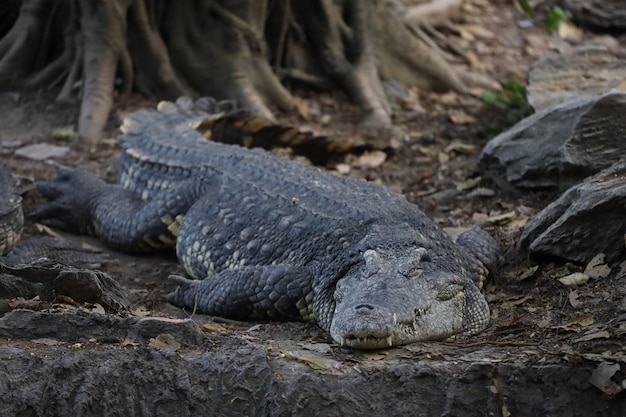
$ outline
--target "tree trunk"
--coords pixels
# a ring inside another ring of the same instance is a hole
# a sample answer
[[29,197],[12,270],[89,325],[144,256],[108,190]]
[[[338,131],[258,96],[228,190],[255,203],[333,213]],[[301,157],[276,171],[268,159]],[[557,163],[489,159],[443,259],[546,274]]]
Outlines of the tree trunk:
[[22,0],[18,15],[14,2],[0,6],[0,83],[5,86],[46,87],[61,86],[58,98],[66,101],[77,95],[82,97],[78,129],[82,137],[94,140],[100,137],[111,109],[116,85],[121,94],[134,89],[152,98],[172,100],[183,95],[194,97],[209,95],[219,99],[233,99],[253,114],[272,120],[275,110],[290,111],[295,107],[292,96],[282,83],[295,78],[322,87],[342,89],[362,110],[366,127],[387,128],[391,127],[391,112],[382,88],[381,78],[389,78],[406,84],[465,92],[469,79],[446,63],[436,50],[423,41],[416,29],[406,25],[386,0],[205,0],[172,2],[161,0]]

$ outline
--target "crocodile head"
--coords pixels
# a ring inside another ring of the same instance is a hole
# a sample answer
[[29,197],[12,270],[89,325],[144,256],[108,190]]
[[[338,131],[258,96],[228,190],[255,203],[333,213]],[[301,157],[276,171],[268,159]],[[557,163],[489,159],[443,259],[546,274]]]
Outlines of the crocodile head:
[[338,282],[334,293],[335,309],[330,328],[331,337],[341,345],[361,349],[376,349],[428,340],[441,340],[457,334],[471,335],[482,331],[488,323],[489,311],[486,301],[472,280],[450,271],[438,268],[430,260],[426,250],[422,248],[411,248],[401,253],[369,248],[363,254],[363,262],[354,268]]

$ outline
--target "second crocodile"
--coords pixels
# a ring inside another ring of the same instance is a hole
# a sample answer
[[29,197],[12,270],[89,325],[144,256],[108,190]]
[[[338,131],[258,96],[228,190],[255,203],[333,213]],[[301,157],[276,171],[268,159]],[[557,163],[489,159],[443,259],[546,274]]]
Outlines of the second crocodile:
[[400,195],[370,182],[342,177],[261,151],[205,141],[193,126],[209,123],[220,114],[210,114],[188,104],[164,106],[163,111],[147,110],[137,112],[125,121],[120,139],[123,149],[119,185],[107,184],[89,173],[62,167],[55,179],[38,185],[49,201],[33,215],[44,224],[76,232],[96,234],[111,247],[124,251],[143,251],[175,247],[181,265],[194,280],[185,280],[168,299],[176,305],[204,313],[240,319],[303,320],[318,323],[339,344],[363,350],[478,333],[488,325],[489,309],[480,289],[488,271],[496,264],[498,249],[496,242],[481,229],[471,229],[453,240],[426,215]]

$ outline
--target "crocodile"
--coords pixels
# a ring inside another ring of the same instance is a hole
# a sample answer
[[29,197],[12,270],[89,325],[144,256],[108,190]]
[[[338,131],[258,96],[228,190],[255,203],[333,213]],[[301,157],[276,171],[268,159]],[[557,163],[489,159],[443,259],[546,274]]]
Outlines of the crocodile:
[[21,193],[14,178],[12,177],[10,168],[0,163],[0,256],[9,253],[13,248],[21,236],[24,222],[24,217],[22,207],[22,200]]
[[192,105],[168,105],[137,111],[124,120],[119,138],[122,148],[118,185],[106,183],[95,175],[74,168],[58,167],[57,177],[37,185],[48,201],[31,215],[43,224],[77,233],[93,233],[114,249],[129,252],[175,249],[180,263],[191,278],[179,278],[180,284],[167,298],[170,303],[198,312],[237,319],[268,320],[302,320],[318,324],[340,345],[360,349],[374,349],[427,340],[436,340],[477,334],[488,325],[489,307],[481,291],[482,283],[498,261],[498,245],[485,231],[473,227],[453,239],[405,197],[372,182],[340,176],[268,152],[204,140],[196,127],[222,116],[218,113],[211,113]]

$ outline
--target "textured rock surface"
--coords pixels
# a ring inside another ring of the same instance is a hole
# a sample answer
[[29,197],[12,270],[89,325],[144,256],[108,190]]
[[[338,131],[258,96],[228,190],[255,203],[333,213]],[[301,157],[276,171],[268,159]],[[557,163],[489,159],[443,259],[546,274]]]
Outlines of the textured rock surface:
[[[15,311],[0,318],[0,393],[3,415],[12,416],[118,415],[159,416],[215,415],[226,416],[351,416],[355,415],[454,416],[512,415],[517,416],[623,416],[626,412],[625,398],[606,399],[601,392],[589,383],[593,370],[584,364],[552,365],[524,364],[524,353],[510,352],[499,360],[489,359],[488,346],[476,347],[470,356],[453,361],[411,360],[393,357],[394,349],[385,360],[366,359],[351,351],[343,351],[332,356],[312,350],[307,352],[290,341],[273,341],[274,348],[247,338],[218,334],[204,335],[193,327],[191,321],[121,318],[73,313],[55,314]],[[171,349],[151,343],[160,334],[170,334],[178,344]],[[46,326],[55,330],[54,340],[40,330]],[[126,337],[125,344],[114,340]]]
[[576,20],[586,26],[592,27],[596,29],[613,30],[626,30],[626,6],[622,0],[565,0],[564,3],[567,8],[571,10]]
[[626,157],[626,120],[623,116],[626,111],[626,93],[614,91],[600,96],[576,98],[560,105],[537,113],[523,120],[488,143],[480,156],[480,162],[499,186],[505,189],[537,189],[554,188],[565,189],[575,184]]
[[528,74],[527,99],[536,111],[541,111],[582,95],[592,95],[603,94],[620,85],[626,78],[626,60],[622,57],[618,56],[605,47],[592,45],[550,50],[533,64]]
[[528,223],[520,239],[520,245],[529,248],[531,254],[555,256],[579,262],[588,262],[599,253],[604,253],[609,261],[614,260],[625,252],[626,224],[624,215],[626,207],[626,161],[622,161],[569,189],[558,199],[545,208]]

